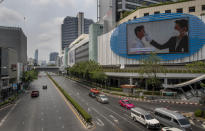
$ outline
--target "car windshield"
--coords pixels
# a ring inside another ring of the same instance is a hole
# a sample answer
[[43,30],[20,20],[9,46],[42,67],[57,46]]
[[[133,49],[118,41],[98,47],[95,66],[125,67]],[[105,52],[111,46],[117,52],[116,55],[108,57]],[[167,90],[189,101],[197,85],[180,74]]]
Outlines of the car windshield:
[[104,98],[108,98],[107,97],[103,95],[99,97],[106,99]]
[[146,120],[149,120],[154,119],[151,115],[145,115]]
[[132,104],[128,101],[124,101],[125,104]]
[[178,120],[181,126],[182,125],[189,125],[190,124],[188,120],[186,119],[180,119]]

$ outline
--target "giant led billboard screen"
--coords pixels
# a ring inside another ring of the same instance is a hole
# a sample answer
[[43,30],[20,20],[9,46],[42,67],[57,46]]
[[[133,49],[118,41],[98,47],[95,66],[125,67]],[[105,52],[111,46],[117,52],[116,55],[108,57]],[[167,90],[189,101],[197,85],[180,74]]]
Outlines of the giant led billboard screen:
[[179,19],[173,19],[165,20],[150,22],[127,24],[127,53],[131,55],[132,54],[149,54],[150,52],[161,53],[188,53],[189,51],[189,31],[188,27],[189,23],[188,18],[181,18]]

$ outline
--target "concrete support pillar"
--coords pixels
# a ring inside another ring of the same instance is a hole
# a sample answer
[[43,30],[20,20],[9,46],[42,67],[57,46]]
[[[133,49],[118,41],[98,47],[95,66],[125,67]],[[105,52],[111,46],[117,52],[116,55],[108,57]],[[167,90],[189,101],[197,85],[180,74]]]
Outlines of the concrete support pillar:
[[117,86],[119,89],[120,85],[120,78],[118,80],[118,84]]
[[148,84],[146,78],[145,81],[145,89],[148,90]]
[[133,78],[131,76],[129,79],[129,84],[132,85],[133,85]]
[[164,78],[164,85],[167,85],[168,83],[168,79],[166,78]]

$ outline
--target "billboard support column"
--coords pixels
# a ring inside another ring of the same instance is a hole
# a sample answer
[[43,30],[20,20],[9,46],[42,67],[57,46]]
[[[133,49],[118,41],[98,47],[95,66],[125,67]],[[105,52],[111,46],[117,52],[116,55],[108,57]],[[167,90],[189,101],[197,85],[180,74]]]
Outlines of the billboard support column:
[[129,84],[132,85],[133,85],[133,78],[131,76],[129,79]]
[[164,78],[164,85],[167,85],[168,83],[168,79],[166,78]]

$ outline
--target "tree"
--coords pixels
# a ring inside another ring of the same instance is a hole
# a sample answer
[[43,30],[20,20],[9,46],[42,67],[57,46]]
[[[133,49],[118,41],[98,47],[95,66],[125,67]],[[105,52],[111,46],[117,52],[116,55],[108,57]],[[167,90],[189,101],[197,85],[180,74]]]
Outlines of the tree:
[[94,80],[101,81],[106,79],[107,77],[103,71],[102,67],[96,62],[94,61],[86,61],[82,62],[79,62],[75,64],[71,67],[67,69],[70,74],[75,76],[81,78],[89,80],[89,79]]
[[29,70],[31,71],[27,71],[23,72],[23,74],[21,78],[21,80],[24,84],[24,87],[28,87],[31,82],[35,79],[37,79],[38,75],[38,72],[35,70]]
[[[148,85],[149,83],[152,87],[152,91],[154,91],[156,88],[161,86],[161,83],[158,77],[157,78],[157,73],[162,72],[162,70],[163,70],[165,74],[165,70],[164,67],[160,65],[160,63],[161,59],[154,53],[151,53],[149,56],[142,59],[141,62],[140,70],[139,71],[141,78],[144,78],[145,74],[146,75],[148,79],[147,78]],[[153,93],[152,94],[153,96]]]

